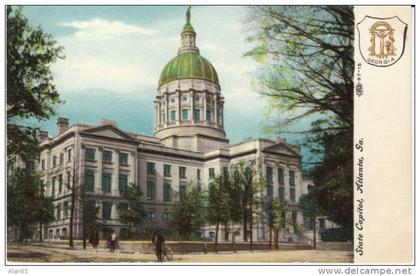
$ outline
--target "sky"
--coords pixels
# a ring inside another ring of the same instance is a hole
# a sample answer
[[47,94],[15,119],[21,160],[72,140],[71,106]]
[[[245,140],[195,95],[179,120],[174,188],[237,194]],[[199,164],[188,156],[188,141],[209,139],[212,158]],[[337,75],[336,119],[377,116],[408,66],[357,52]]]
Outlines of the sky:
[[[47,130],[54,136],[56,132],[55,122],[58,116],[69,118],[70,124],[83,123],[96,125],[104,118],[115,120],[121,129],[153,136],[154,120],[154,100],[161,71],[169,60],[176,55],[180,44],[180,33],[185,22],[186,6],[26,6],[23,11],[33,25],[40,25],[43,30],[53,35],[59,45],[64,46],[65,59],[57,61],[52,67],[56,87],[64,103],[57,106],[57,116],[45,122],[29,121],[30,124]],[[231,7],[194,6],[192,10],[191,22],[197,33],[197,45],[200,49],[200,53],[212,63],[218,74],[222,91],[225,98],[225,130],[231,142],[235,143],[250,137],[267,137],[262,128],[264,119],[264,100],[254,90],[251,83],[260,65],[253,60],[242,56],[254,46],[244,41],[247,35],[243,23],[248,8],[239,6]]]

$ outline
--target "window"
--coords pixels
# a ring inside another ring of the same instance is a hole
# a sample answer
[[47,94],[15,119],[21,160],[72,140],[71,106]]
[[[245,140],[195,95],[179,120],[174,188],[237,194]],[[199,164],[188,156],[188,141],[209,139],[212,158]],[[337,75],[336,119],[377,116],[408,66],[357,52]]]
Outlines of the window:
[[54,176],[52,179],[52,183],[51,196],[54,197],[55,195],[55,185],[56,179]]
[[183,96],[182,99],[183,102],[187,103],[188,101],[188,97],[187,96]]
[[229,173],[228,168],[229,167],[223,166],[222,168],[222,172],[224,176],[228,176]]
[[41,161],[41,168],[43,172],[45,169],[45,161],[43,158]]
[[212,179],[215,177],[215,173],[214,168],[209,168],[209,178]]
[[289,182],[290,186],[295,186],[295,176],[294,171],[289,171]]
[[108,164],[112,163],[112,151],[108,150],[103,150],[103,156],[102,154],[103,159],[103,163],[108,163]]
[[175,103],[176,101],[176,99],[174,97],[170,99],[171,104],[172,103]]
[[88,161],[94,161],[95,159],[95,154],[96,150],[93,148],[86,148],[85,153],[85,159]]
[[124,202],[122,202],[118,204],[118,210],[127,210],[128,208],[128,203]]
[[59,180],[57,181],[59,181],[58,185],[59,185],[58,193],[61,194],[63,190],[63,176],[61,173],[59,176]]
[[[95,182],[95,176],[94,171],[90,170],[86,170],[85,173],[85,187],[86,191],[91,192],[95,191],[94,190]],[[69,174],[68,174],[69,176],[71,175]]]
[[72,181],[71,174],[70,172],[67,172],[67,176],[66,191],[67,191],[70,189],[68,188],[72,186]]
[[194,109],[193,118],[195,120],[200,120],[200,109]]
[[273,183],[273,172],[271,167],[267,167],[266,170],[266,181],[271,184]]
[[25,163],[25,167],[27,171],[34,171],[35,167],[35,165],[34,161],[28,161]]
[[165,164],[164,165],[164,176],[166,177],[170,177],[171,175],[171,165]]
[[53,158],[53,167],[54,169],[57,165],[57,158],[55,155]]
[[102,184],[101,189],[102,187],[102,192],[105,192],[110,193],[111,191],[111,185],[112,177],[111,173],[103,173],[102,176]]
[[197,169],[197,180],[201,180],[201,170],[199,169]]
[[283,169],[279,168],[278,171],[278,184],[280,185],[284,185],[284,173]]
[[182,178],[186,178],[186,167],[179,167],[179,177]]
[[148,181],[147,184],[147,192],[146,197],[147,195],[147,200],[154,200],[155,198],[155,182],[153,181]]
[[72,151],[73,150],[69,149],[67,151],[67,162],[70,162],[71,161],[71,157]]
[[64,216],[64,218],[67,218],[69,215],[69,204],[66,200],[63,204]]
[[294,203],[296,202],[296,198],[295,189],[292,185],[290,188],[290,200],[293,204]]
[[169,221],[170,217],[170,213],[166,211],[165,210],[162,214],[162,217],[163,221]]
[[128,175],[122,174],[120,174],[119,177],[119,191],[121,194],[125,192],[127,190],[128,180]]
[[279,199],[284,201],[285,199],[285,190],[284,186],[279,186],[278,193],[278,195]]
[[273,198],[273,185],[267,185],[267,197],[269,198]]
[[156,175],[155,164],[156,163],[148,162],[147,163],[147,174],[150,175]]
[[199,96],[195,96],[194,99],[195,104],[196,103],[200,103],[200,97]]
[[155,212],[149,211],[147,213],[147,217],[149,220],[153,220],[157,217],[156,216]]
[[102,219],[109,220],[111,219],[111,212],[112,206],[112,202],[104,201],[102,203]]
[[173,110],[171,111],[170,112],[170,117],[171,121],[176,121],[176,112],[177,111]]
[[212,112],[208,110],[206,112],[206,120],[211,122],[212,120],[213,122],[212,116]]
[[165,182],[165,184],[164,182],[163,200],[167,202],[171,201],[171,184],[169,182]]
[[120,151],[119,156],[119,164],[122,165],[127,165],[128,163],[128,154],[126,153],[121,153]]
[[57,207],[56,212],[56,216],[57,220],[60,220],[61,218],[61,204],[57,204],[56,209]]
[[187,109],[182,109],[182,119],[184,120],[188,120],[189,118],[189,110]]
[[184,184],[180,184],[179,188],[179,192],[180,196],[182,196],[186,194],[187,190],[187,186]]
[[60,153],[60,164],[61,166],[64,162],[64,153]]

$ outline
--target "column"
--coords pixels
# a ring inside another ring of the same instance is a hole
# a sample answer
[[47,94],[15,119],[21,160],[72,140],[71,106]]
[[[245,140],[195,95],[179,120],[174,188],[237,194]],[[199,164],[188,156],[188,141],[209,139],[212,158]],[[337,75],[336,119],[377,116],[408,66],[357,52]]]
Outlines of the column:
[[138,168],[137,167],[137,159],[135,150],[130,152],[129,163],[130,172],[129,176],[128,183],[134,183],[139,184],[138,179],[136,179],[136,173]]
[[118,218],[117,204],[114,202],[112,202],[111,213],[111,220],[117,220]]
[[207,119],[207,92],[208,91],[204,90],[204,99],[203,97],[204,102],[203,107],[204,105],[204,120],[205,124],[208,124]]
[[223,128],[224,124],[224,110],[223,105],[224,107],[224,102],[221,102],[220,109],[220,124]]
[[158,114],[157,118],[158,122],[158,126],[160,126],[162,124],[161,119],[161,102],[159,98],[157,104],[158,110]]
[[113,163],[113,174],[114,172],[113,180],[111,186],[111,194],[116,195],[114,196],[119,196],[119,188],[118,184],[119,180],[119,150],[117,149],[113,151],[115,156]]
[[194,122],[194,102],[195,104],[194,95],[194,90],[190,90],[190,102],[191,100],[190,109],[190,116],[191,122]]
[[167,125],[169,122],[169,100],[168,93],[165,93],[166,110],[166,115],[165,113],[166,118],[165,120]]
[[179,90],[177,91],[178,101],[178,110],[177,114],[178,112],[177,117],[178,115],[177,120],[178,118],[177,123],[178,124],[182,123],[181,122],[182,117],[181,116],[181,91]]
[[218,120],[218,105],[217,94],[215,94],[214,97],[214,117],[215,117],[214,119],[217,127],[219,125]]
[[290,191],[289,174],[289,167],[284,167],[284,181],[285,195],[285,199],[286,201],[290,201]]
[[101,147],[98,148],[97,165],[97,171],[95,175],[94,191],[97,192],[101,191],[102,175],[102,164],[103,166],[102,159],[102,152],[103,148]]

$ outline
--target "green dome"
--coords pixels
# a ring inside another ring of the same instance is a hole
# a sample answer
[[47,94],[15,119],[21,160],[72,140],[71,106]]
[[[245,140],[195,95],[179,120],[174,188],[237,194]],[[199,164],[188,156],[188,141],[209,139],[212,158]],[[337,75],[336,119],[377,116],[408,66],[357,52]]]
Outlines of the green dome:
[[216,71],[210,62],[199,54],[195,52],[185,52],[179,54],[174,58],[168,62],[161,73],[159,82],[159,86],[163,84],[174,80],[183,79],[202,79],[210,81],[219,84],[218,77]]
[[183,30],[183,32],[190,32],[195,33],[193,26],[188,22],[184,25]]

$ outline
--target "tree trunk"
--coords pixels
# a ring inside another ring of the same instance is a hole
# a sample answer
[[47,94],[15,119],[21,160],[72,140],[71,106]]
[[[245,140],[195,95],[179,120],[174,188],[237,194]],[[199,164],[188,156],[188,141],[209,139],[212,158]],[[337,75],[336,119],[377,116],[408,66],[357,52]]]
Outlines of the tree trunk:
[[229,222],[225,222],[224,225],[225,233],[224,231],[224,236],[225,242],[228,242],[229,238],[228,223]]
[[272,227],[270,224],[269,229],[269,249],[272,250]]
[[252,203],[250,206],[250,210],[249,215],[250,215],[249,219],[250,237],[250,251],[253,251],[253,214]]
[[316,216],[314,217],[313,228],[313,248],[315,251],[316,247]]
[[74,217],[75,199],[75,189],[74,191],[75,185],[75,181],[73,181],[73,185],[71,197],[71,201],[70,216],[69,229],[69,247],[72,248],[74,247],[73,236],[73,225]]
[[128,225],[128,239],[131,240],[131,230],[132,226],[131,228],[131,222],[129,222]]
[[41,222],[39,225],[40,229],[39,240],[39,242],[43,242],[43,225]]
[[246,208],[244,208],[243,219],[243,241],[247,242],[245,241],[249,240],[247,238],[247,213]]
[[218,221],[221,219],[217,218],[216,227],[215,245],[215,252],[217,255],[218,251],[218,240],[219,226],[220,222]]
[[82,204],[83,208],[82,213],[83,218],[82,219],[82,226],[83,244],[83,249],[86,249],[86,216],[85,199],[85,187],[83,184],[82,191]]
[[275,249],[278,250],[279,248],[279,229],[276,229],[275,232]]

